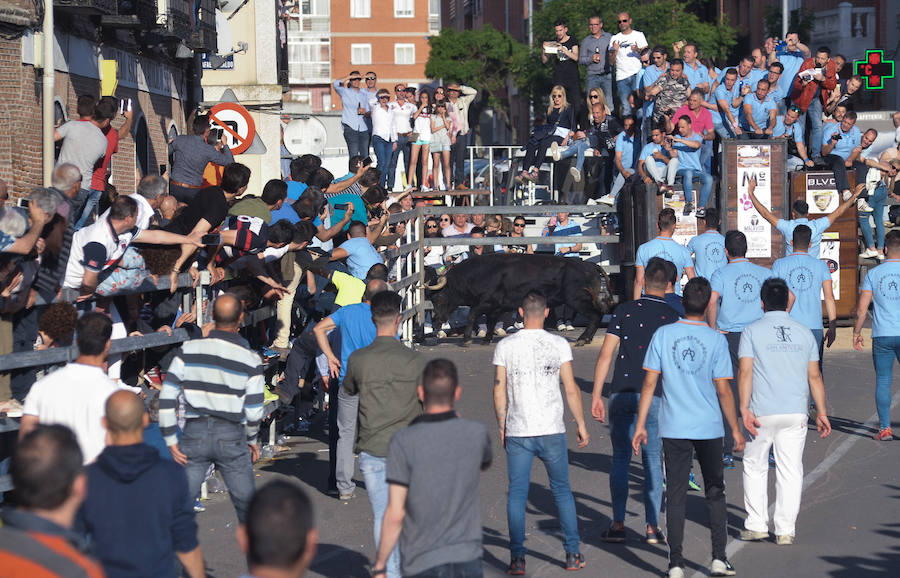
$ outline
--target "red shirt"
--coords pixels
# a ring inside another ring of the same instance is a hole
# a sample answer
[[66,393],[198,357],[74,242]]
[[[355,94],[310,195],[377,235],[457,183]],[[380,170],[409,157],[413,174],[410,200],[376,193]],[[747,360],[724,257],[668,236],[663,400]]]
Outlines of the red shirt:
[[106,152],[102,160],[95,165],[93,173],[90,188],[96,190],[104,191],[106,187],[106,177],[108,168],[111,160],[111,156],[118,151],[119,136],[117,131],[111,125],[106,128],[105,136],[108,142]]
[[679,108],[672,117],[672,122],[677,124],[677,120],[683,115],[687,115],[692,121],[691,127],[693,132],[702,136],[705,130],[712,132],[714,129],[712,116],[710,111],[706,108],[701,106],[698,114],[693,113],[689,108],[687,103]]

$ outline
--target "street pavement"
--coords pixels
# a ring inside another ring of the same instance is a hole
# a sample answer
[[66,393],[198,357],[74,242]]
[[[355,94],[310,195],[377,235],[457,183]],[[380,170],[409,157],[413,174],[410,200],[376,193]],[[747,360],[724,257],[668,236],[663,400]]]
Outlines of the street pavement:
[[[794,546],[776,546],[773,541],[746,544],[738,539],[744,516],[740,456],[734,469],[726,471],[729,543],[728,554],[740,577],[825,576],[844,578],[900,576],[900,444],[875,442],[874,375],[870,351],[827,350],[824,369],[829,411],[834,432],[823,440],[811,428],[806,445],[804,491]],[[600,332],[591,346],[573,349],[575,374],[583,393],[583,402],[591,440],[586,448],[579,450],[574,441],[574,428],[567,410],[570,474],[587,565],[581,575],[627,577],[662,575],[667,567],[667,548],[643,544],[642,470],[638,457],[632,461],[627,519],[628,541],[624,544],[604,544],[599,536],[610,523],[611,507],[608,477],[611,465],[611,447],[608,427],[589,417],[593,370],[603,337]],[[359,473],[355,498],[343,502],[324,494],[328,468],[327,434],[316,424],[308,437],[290,437],[290,450],[257,465],[257,485],[282,477],[302,485],[313,501],[320,538],[318,552],[308,575],[318,577],[366,577],[365,565],[374,558],[371,508]],[[505,505],[507,489],[505,456],[497,438],[492,398],[492,346],[459,347],[453,338],[441,346],[420,348],[427,358],[445,357],[457,363],[463,392],[456,409],[463,415],[487,424],[494,440],[495,461],[481,478],[485,576],[503,576],[509,560]],[[527,567],[529,577],[564,575],[562,537],[545,470],[536,459],[532,475],[527,514]],[[236,519],[227,493],[213,493],[205,503],[207,511],[196,516],[209,575],[219,577],[240,576],[247,568],[234,539]],[[689,493],[684,549],[688,576],[704,576],[711,557],[705,503],[701,492]],[[900,396],[899,390],[893,398],[895,431],[898,427],[897,406]],[[774,472],[770,474],[770,502],[774,501]],[[574,342],[576,331],[565,334]]]

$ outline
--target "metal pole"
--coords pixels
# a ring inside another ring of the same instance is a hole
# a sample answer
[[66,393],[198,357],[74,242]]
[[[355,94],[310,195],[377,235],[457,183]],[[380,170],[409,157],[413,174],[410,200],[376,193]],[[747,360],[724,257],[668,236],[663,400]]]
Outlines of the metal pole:
[[789,29],[789,18],[790,14],[789,7],[789,0],[782,0],[782,31],[781,38],[783,39],[787,36]]
[[54,148],[55,118],[54,110],[55,82],[53,0],[48,0],[44,3],[43,32],[43,67],[42,90],[42,114],[43,118],[42,135],[42,180],[45,187],[52,187],[52,173],[55,162]]

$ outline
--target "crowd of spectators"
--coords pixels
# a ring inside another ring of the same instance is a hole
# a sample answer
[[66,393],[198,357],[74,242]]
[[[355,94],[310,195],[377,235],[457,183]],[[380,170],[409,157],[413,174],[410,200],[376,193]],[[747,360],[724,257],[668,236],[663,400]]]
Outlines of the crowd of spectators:
[[[644,33],[634,29],[631,17],[626,11],[617,15],[618,34],[604,31],[602,18],[594,13],[587,21],[588,35],[578,44],[565,20],[555,22],[555,39],[543,42],[542,61],[553,65],[553,86],[549,106],[523,147],[526,154],[516,180],[536,181],[548,150],[554,163],[571,156],[577,158],[568,171],[575,183],[585,179],[584,191],[589,200],[614,206],[625,183],[633,177],[654,190],[670,195],[680,180],[684,194],[684,215],[703,217],[713,189],[721,179],[719,157],[723,140],[739,138],[787,141],[789,169],[815,168],[833,171],[839,191],[845,199],[852,194],[846,171],[856,168],[856,181],[872,183],[857,201],[868,256],[883,255],[883,236],[871,240],[870,215],[877,224],[884,222],[882,193],[875,193],[883,173],[892,179],[898,169],[889,162],[898,156],[895,147],[876,155],[869,148],[879,134],[872,128],[863,133],[855,125],[862,98],[862,78],[849,73],[847,58],[822,45],[813,51],[792,31],[783,39],[770,38],[731,67],[705,58],[691,39],[674,43],[671,47],[650,44]],[[586,81],[582,89],[578,65],[584,67]],[[552,186],[566,190],[571,187],[560,180]],[[695,179],[700,183],[699,199],[693,194]],[[894,127],[900,127],[900,113],[894,116]]]

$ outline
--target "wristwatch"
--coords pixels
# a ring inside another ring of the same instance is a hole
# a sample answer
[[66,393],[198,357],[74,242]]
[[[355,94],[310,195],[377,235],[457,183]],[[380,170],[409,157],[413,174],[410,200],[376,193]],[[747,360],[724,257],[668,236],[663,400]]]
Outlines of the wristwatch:
[[376,576],[380,575],[387,574],[387,570],[385,566],[384,568],[378,569],[374,569],[370,572],[371,576]]

